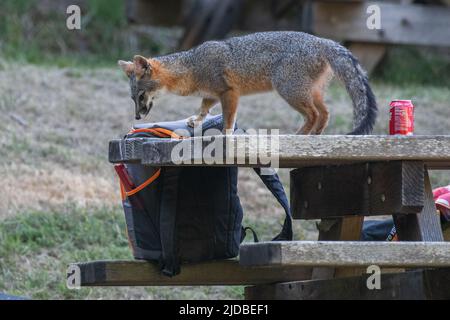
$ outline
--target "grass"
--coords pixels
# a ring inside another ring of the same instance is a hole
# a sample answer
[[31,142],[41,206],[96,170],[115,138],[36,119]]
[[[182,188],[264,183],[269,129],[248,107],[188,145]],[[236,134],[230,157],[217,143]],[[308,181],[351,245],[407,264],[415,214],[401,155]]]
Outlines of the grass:
[[388,52],[382,64],[374,75],[377,80],[392,84],[399,85],[417,84],[424,85],[443,85],[450,82],[450,59],[444,57],[444,56],[432,51],[419,50],[417,47],[400,46],[400,47],[391,48]]
[[107,259],[122,258],[130,258],[129,252],[124,234],[124,222],[119,212],[106,209],[98,209],[90,215],[86,210],[67,208],[62,212],[45,213],[41,212],[29,212],[4,220],[0,224],[0,273],[0,291],[6,291],[15,294],[39,299],[56,298],[73,298],[82,297],[86,291],[69,291],[64,286],[64,272],[69,262],[103,258]]
[[[243,298],[243,287],[239,286],[223,287],[183,287],[171,288],[159,287],[137,288],[83,288],[79,290],[71,290],[65,287],[65,275],[68,264],[74,262],[107,259],[132,259],[125,234],[125,225],[122,211],[118,208],[98,208],[91,211],[73,206],[69,206],[63,209],[52,212],[44,212],[34,211],[22,213],[10,218],[0,220],[0,288],[1,292],[37,299],[83,299],[87,298],[110,299],[118,298],[167,299],[206,299],[210,298],[219,299]],[[269,223],[247,217],[246,223],[253,226],[259,234],[272,237],[274,227]]]

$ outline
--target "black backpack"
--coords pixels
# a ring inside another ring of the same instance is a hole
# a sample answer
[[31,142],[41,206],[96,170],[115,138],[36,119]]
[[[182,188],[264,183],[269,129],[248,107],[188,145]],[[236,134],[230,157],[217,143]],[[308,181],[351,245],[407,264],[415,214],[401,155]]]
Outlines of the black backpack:
[[[116,164],[116,170],[119,174],[129,242],[135,259],[154,260],[159,262],[162,273],[168,276],[173,276],[179,273],[179,264],[237,257],[239,251],[239,246],[245,237],[246,230],[251,229],[242,227],[243,212],[237,190],[237,180],[238,168],[233,166],[225,167],[155,167],[145,166],[138,163]],[[263,176],[259,167],[254,170],[283,207],[286,215],[282,230],[273,240],[292,240],[292,223],[290,210],[286,194],[277,174]],[[125,138],[145,137],[150,138],[178,138],[174,130],[183,129],[193,133],[193,129],[188,127],[185,120],[181,121],[136,125]],[[202,126],[203,132],[212,128],[222,129],[222,116],[207,116]],[[256,234],[252,231],[256,242]]]

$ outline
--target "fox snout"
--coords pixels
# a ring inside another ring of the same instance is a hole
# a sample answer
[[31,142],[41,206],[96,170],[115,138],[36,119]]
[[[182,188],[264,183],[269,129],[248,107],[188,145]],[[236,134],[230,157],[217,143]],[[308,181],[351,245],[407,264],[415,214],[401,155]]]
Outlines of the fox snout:
[[141,119],[141,115],[145,118],[149,113],[151,109],[153,106],[153,101],[149,101],[151,102],[146,106],[147,105],[140,105],[136,104],[135,113],[135,118],[136,120],[140,120]]

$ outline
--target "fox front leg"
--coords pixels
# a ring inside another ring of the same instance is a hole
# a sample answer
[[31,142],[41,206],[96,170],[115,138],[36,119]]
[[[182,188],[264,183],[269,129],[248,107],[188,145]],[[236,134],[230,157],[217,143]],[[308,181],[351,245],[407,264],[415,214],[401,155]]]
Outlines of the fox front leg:
[[223,118],[223,133],[227,135],[233,134],[236,118],[237,108],[238,106],[239,94],[237,90],[231,89],[222,94],[221,99]]
[[203,121],[209,112],[212,107],[219,101],[215,99],[203,98],[202,103],[197,115],[193,116],[188,119],[188,124],[189,126],[194,128],[200,125]]

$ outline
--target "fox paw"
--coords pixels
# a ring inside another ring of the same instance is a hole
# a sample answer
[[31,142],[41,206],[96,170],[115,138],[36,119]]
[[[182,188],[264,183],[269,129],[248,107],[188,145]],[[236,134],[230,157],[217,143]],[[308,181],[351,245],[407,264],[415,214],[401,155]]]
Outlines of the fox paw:
[[187,124],[190,127],[195,128],[199,126],[200,124],[201,126],[202,120],[199,120],[197,116],[193,116],[188,119]]

